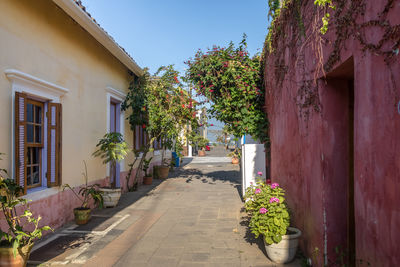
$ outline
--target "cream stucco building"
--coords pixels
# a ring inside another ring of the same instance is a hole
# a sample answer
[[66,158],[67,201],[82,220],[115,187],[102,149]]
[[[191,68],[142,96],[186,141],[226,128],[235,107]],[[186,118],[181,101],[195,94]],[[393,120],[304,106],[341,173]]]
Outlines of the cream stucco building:
[[[72,210],[77,204],[70,193],[61,191],[61,184],[67,183],[74,187],[82,184],[83,159],[88,163],[89,181],[104,183],[109,168],[92,156],[97,142],[107,132],[120,131],[131,148],[134,139],[138,142],[119,107],[127,92],[129,83],[133,77],[141,74],[142,70],[135,62],[84,10],[78,1],[70,0],[1,0],[0,5],[0,152],[6,154],[0,164],[10,172],[10,176],[17,180],[26,190],[26,198],[33,200],[31,208],[43,217],[43,223],[57,228],[72,218]],[[130,155],[120,165],[119,185],[126,188],[124,175],[134,155]]]

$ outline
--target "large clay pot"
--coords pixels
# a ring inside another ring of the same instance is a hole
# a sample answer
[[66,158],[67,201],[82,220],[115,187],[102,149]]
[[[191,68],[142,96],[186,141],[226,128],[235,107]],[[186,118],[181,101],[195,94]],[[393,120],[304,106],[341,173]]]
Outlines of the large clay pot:
[[99,188],[99,189],[102,193],[103,199],[103,203],[104,207],[115,207],[118,203],[119,200],[121,196],[121,188]]
[[31,251],[33,244],[32,245],[23,247],[18,249],[18,252],[15,258],[13,252],[13,247],[0,247],[0,266],[21,267],[25,267]]
[[198,152],[198,156],[203,157],[201,156],[206,156],[206,152],[203,150],[199,150]]
[[87,224],[91,217],[91,209],[89,208],[83,208],[79,207],[74,209],[75,223],[79,225],[82,225]]
[[287,263],[293,260],[296,254],[297,249],[298,245],[298,240],[301,235],[301,231],[299,229],[292,227],[288,227],[289,234],[282,236],[282,240],[278,243],[269,245],[264,241],[265,246],[266,250],[268,256],[273,262],[281,264],[283,263]]
[[233,165],[234,164],[239,164],[239,159],[237,157],[233,157],[231,161]]
[[159,173],[159,177],[160,179],[164,179],[168,178],[169,168],[168,166],[159,166],[158,169]]
[[152,184],[152,180],[153,180],[152,176],[147,176],[149,177],[143,177],[143,184],[146,185],[151,185]]

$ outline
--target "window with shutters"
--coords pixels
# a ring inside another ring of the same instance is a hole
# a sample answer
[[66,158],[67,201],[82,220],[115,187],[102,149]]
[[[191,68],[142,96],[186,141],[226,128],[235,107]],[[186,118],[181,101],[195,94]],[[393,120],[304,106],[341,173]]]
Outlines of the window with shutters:
[[24,188],[25,195],[30,190],[58,186],[61,184],[61,104],[52,102],[45,100],[40,100],[40,98],[16,91],[15,96],[15,177],[18,184]]

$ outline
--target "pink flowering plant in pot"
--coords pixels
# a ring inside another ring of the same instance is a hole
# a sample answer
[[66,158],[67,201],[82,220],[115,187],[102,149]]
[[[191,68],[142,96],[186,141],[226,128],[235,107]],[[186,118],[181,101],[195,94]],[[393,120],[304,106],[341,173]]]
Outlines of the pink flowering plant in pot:
[[[291,261],[295,257],[301,231],[293,227],[289,227],[290,223],[290,216],[288,207],[285,201],[285,190],[277,183],[264,182],[261,177],[257,177],[257,183],[248,187],[244,196],[246,200],[245,207],[250,217],[249,228],[256,238],[262,235],[264,239],[265,246],[268,257],[275,263],[286,263]],[[262,176],[261,171],[257,175]]]
[[257,177],[257,183],[247,188],[245,196],[246,201],[245,206],[246,210],[249,214],[251,219],[249,225],[251,232],[257,237],[263,235],[267,244],[277,243],[282,240],[282,236],[286,234],[288,228],[290,223],[290,217],[285,200],[285,191],[276,183],[269,184],[262,181],[261,177]]

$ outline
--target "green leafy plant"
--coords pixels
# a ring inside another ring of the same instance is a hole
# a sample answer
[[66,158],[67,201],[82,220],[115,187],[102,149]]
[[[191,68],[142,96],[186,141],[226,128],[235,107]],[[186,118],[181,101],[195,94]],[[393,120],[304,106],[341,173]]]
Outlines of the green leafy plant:
[[87,209],[89,204],[90,199],[93,199],[94,201],[95,206],[100,207],[98,208],[103,208],[103,201],[102,192],[98,190],[98,189],[100,185],[96,184],[88,185],[87,165],[85,161],[83,161],[84,163],[84,171],[82,174],[85,180],[85,182],[84,186],[80,187],[78,194],[69,184],[65,184],[61,187],[63,187],[63,191],[67,188],[71,190],[74,194],[81,202],[82,203],[80,207],[82,209]]
[[[182,84],[179,80],[179,73],[171,65],[160,67],[156,73],[152,75],[145,69],[144,74],[131,82],[127,96],[122,105],[122,110],[129,112],[128,119],[132,130],[141,127],[149,138],[149,142],[145,146],[141,148],[142,155],[139,162],[139,169],[142,169],[144,161],[148,152],[152,151],[155,140],[161,140],[162,146],[162,162],[164,162],[165,154],[165,150],[174,148],[174,140],[178,140],[181,130],[190,125],[193,129],[198,127],[198,123],[196,115],[196,102],[187,91],[182,88]],[[130,174],[135,164],[130,164]],[[135,181],[137,181],[138,173],[136,171]]]
[[104,135],[104,137],[100,140],[96,146],[98,149],[92,155],[96,157],[100,157],[103,161],[103,165],[104,164],[110,163],[111,166],[110,171],[111,175],[110,174],[110,181],[113,181],[112,185],[115,187],[115,177],[111,177],[113,175],[115,174],[116,166],[117,162],[119,162],[124,159],[129,151],[126,143],[123,139],[122,134],[115,132],[111,132],[113,133],[108,133]]
[[[48,226],[39,227],[39,223],[41,219],[41,215],[35,218],[30,210],[28,203],[28,200],[18,197],[23,194],[23,188],[16,184],[16,183],[13,179],[5,178],[7,171],[4,169],[0,169],[0,199],[1,209],[8,226],[7,231],[0,230],[0,245],[3,246],[12,247],[14,256],[15,258],[18,252],[26,263],[29,256],[31,248],[36,240],[41,238],[44,231],[48,231],[53,230]],[[24,210],[22,214],[17,214],[17,207]]]
[[205,147],[209,142],[210,141],[202,136],[198,135],[196,135],[193,139],[194,143],[196,143],[199,148],[203,150],[205,149]]
[[148,158],[150,159],[144,159],[143,161],[143,165],[142,170],[144,171],[145,175],[145,177],[150,177],[151,175],[151,173],[148,173],[148,171],[150,166],[151,160],[152,162],[152,157]]
[[241,157],[241,149],[237,147],[238,148],[235,148],[232,152],[227,155],[228,156],[233,158],[237,158],[240,159]]
[[203,97],[206,99],[203,103],[211,102],[212,104],[209,111],[216,119],[225,123],[228,131],[237,137],[249,134],[263,142],[267,142],[268,121],[263,109],[264,103],[264,94],[261,71],[262,73],[259,54],[251,58],[247,50],[246,36],[244,34],[243,41],[236,47],[232,42],[227,48],[215,46],[211,49],[205,52],[199,50],[195,55],[193,59],[189,59],[186,63],[188,65],[187,74],[188,79],[192,82],[196,89],[198,97]]
[[282,240],[282,236],[285,235],[290,224],[290,217],[284,196],[285,196],[285,191],[277,183],[267,184],[262,181],[260,176],[258,179],[257,183],[247,188],[245,195],[246,202],[245,205],[246,210],[251,217],[249,225],[251,232],[257,237],[263,234],[266,244],[278,243]]

